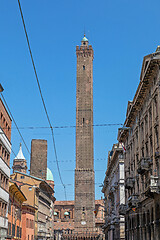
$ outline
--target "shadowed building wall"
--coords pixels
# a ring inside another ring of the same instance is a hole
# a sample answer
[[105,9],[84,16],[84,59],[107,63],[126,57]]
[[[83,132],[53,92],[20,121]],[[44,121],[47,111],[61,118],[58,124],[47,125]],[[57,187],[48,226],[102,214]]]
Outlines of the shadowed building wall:
[[[4,104],[0,97],[0,240],[5,240],[7,236],[8,223],[7,214],[8,210],[9,192],[9,187],[10,167],[10,163],[11,143],[11,119],[6,109]],[[1,90],[2,86],[0,86],[0,92],[3,91]]]

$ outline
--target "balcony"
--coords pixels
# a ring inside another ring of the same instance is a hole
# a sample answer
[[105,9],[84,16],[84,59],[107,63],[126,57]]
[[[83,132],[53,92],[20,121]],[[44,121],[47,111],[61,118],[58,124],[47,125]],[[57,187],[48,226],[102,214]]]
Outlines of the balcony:
[[132,195],[128,198],[128,205],[130,208],[137,207],[139,202],[138,195],[134,194]]
[[113,193],[115,189],[114,190],[114,186],[113,185],[110,189],[109,193],[113,194],[111,193]]
[[120,204],[119,209],[119,214],[121,215],[125,215],[127,210],[127,206],[124,204]]
[[160,152],[155,152],[155,157],[157,160],[160,156]]
[[107,228],[111,223],[111,217],[107,216],[105,219],[105,223],[103,227],[103,229]]
[[138,174],[142,174],[149,170],[150,169],[150,165],[152,162],[153,161],[149,158],[141,158],[138,164],[138,169],[137,170]]
[[129,189],[134,187],[135,179],[132,177],[128,177],[125,182],[125,188],[128,189]]
[[112,199],[114,195],[115,188],[112,186],[109,190],[109,199]]
[[113,222],[112,222],[114,225],[119,224],[119,217],[115,216],[113,219]]
[[109,224],[111,223],[111,218],[112,217],[108,216],[105,218],[105,222]]
[[118,189],[118,182],[115,182],[113,186],[115,190]]

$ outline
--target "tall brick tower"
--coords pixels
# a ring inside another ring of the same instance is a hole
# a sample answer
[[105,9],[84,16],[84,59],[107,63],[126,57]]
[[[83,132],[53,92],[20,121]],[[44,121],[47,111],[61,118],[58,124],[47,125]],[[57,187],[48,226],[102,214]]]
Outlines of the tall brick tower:
[[93,232],[95,227],[95,218],[94,214],[95,204],[95,196],[94,173],[94,167],[93,144],[93,50],[91,45],[88,45],[88,39],[84,36],[81,42],[81,46],[76,46],[77,64],[77,75],[76,110],[76,158],[75,181],[75,212],[74,216],[75,224],[75,231],[80,232]]
[[30,174],[36,177],[46,180],[47,170],[47,140],[39,139],[32,139],[31,146],[31,151],[30,168]]

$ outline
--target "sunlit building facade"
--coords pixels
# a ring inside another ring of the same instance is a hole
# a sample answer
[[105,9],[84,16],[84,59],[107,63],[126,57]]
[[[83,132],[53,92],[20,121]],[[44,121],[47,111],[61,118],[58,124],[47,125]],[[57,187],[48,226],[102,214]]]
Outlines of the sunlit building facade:
[[125,226],[124,217],[121,213],[121,207],[124,205],[125,201],[124,177],[124,167],[123,150],[121,144],[114,144],[111,151],[109,152],[108,157],[107,169],[104,181],[104,183],[102,191],[104,194],[104,198],[105,218],[105,222],[103,228],[105,235],[105,239],[108,240],[124,240],[125,238]]

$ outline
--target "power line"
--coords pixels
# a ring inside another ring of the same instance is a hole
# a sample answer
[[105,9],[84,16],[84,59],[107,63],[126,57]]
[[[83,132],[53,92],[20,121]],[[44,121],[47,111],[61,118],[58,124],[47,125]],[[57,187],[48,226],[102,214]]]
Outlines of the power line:
[[58,171],[60,180],[64,188],[65,198],[67,200],[66,192],[66,188],[64,183],[63,183],[61,175],[59,166],[58,161],[57,153],[56,148],[54,136],[53,129],[48,113],[45,103],[42,93],[38,76],[36,69],[35,64],[32,53],[29,41],[28,33],[27,32],[25,23],[24,18],[22,11],[21,4],[20,5],[20,0],[18,0],[18,3],[21,16],[22,21],[25,34],[27,42],[30,55],[32,63],[32,64],[34,71],[37,83],[40,94],[40,95],[44,109],[49,125],[50,129],[51,129],[51,133],[52,137],[54,150],[57,166]]
[[[17,125],[15,120],[8,105],[1,91],[1,95],[3,100],[10,115],[13,121],[20,136],[29,154],[30,154],[30,152],[28,148],[22,135],[18,127],[18,125]],[[15,153],[14,154],[16,157]]]
[[13,151],[11,146],[11,150],[15,157],[16,157],[16,155],[14,151]]
[[[49,129],[52,127],[48,126],[50,127],[44,126],[36,126],[38,127],[34,126],[28,126],[24,127],[19,127],[19,129],[32,129],[30,130],[35,129]],[[95,127],[99,127],[114,126],[123,126],[123,124],[119,123],[114,123],[112,124],[94,124],[91,126]],[[72,128],[81,127],[81,124],[80,126],[70,125],[66,126],[68,125],[64,126],[55,126],[51,128],[55,129],[59,129],[68,128]],[[87,127],[90,125],[85,126]],[[85,127],[84,125],[83,127]],[[3,129],[5,129],[4,127]]]
[[[106,161],[106,158],[97,158],[95,159],[93,160],[95,161]],[[59,160],[61,161],[57,161],[60,162],[76,162],[76,160]],[[54,160],[53,162],[55,162]]]
[[[112,124],[95,124],[91,125],[94,127],[98,127],[113,126],[123,126],[123,124],[119,123],[114,123]],[[44,126],[36,126],[38,127],[34,126],[27,126],[25,127],[18,127],[21,129],[50,129],[50,127]],[[72,125],[67,125],[69,126],[65,125],[67,126],[57,126],[51,127],[54,129],[59,128],[57,129],[62,128],[72,128],[81,127],[81,124],[80,126]],[[89,126],[88,124],[87,127]],[[84,125],[83,127],[85,127]]]
[[[105,170],[93,170],[96,172],[103,172],[107,170]],[[72,169],[68,170],[63,170],[69,172],[74,172],[76,170],[70,170]]]

